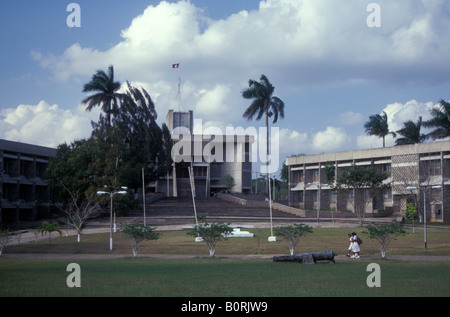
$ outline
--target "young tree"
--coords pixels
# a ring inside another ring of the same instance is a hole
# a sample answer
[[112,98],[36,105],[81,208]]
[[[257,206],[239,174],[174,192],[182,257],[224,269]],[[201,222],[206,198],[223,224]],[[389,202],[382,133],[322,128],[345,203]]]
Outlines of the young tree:
[[201,237],[206,243],[209,250],[209,254],[212,258],[215,254],[216,244],[220,241],[226,239],[226,235],[232,232],[232,228],[227,225],[223,223],[214,223],[209,225],[206,221],[202,224],[195,225],[193,230],[186,233],[189,235],[197,237]]
[[285,182],[288,182],[289,178],[289,169],[285,162],[283,162],[282,168],[280,172],[280,179]]
[[[72,200],[67,205],[63,205],[61,209],[67,217],[66,221],[68,225],[74,228],[77,232],[77,241],[80,242],[82,232],[86,224],[87,220],[96,216],[100,214],[102,211],[97,200],[84,197],[80,197],[80,195],[74,194],[71,191],[70,193]],[[63,188],[65,186],[62,184]]]
[[226,186],[227,190],[229,190],[236,185],[234,179],[231,175],[225,175],[222,179],[222,183]]
[[294,250],[299,241],[300,238],[305,236],[313,232],[313,231],[312,227],[302,224],[294,224],[290,226],[283,226],[275,228],[274,227],[275,235],[283,236],[284,239],[288,241],[289,245],[290,253],[290,255],[294,255]]
[[52,232],[58,232],[61,236],[61,231],[59,228],[59,224],[56,222],[50,223],[46,221],[44,221],[38,229],[41,234],[43,235],[48,232],[49,244],[51,244],[51,236]]
[[121,232],[130,238],[132,247],[133,256],[137,258],[138,252],[138,247],[140,243],[145,240],[155,240],[159,239],[160,235],[159,233],[155,232],[155,228],[151,227],[151,225],[131,224],[123,224],[121,228]]
[[367,235],[370,240],[376,240],[380,243],[381,247],[381,254],[382,258],[385,258],[387,249],[391,242],[397,238],[398,236],[405,235],[406,231],[404,230],[403,226],[396,224],[392,223],[387,225],[369,225],[365,228],[369,231],[363,231],[363,234]]
[[407,203],[407,207],[405,211],[407,218],[413,222],[413,233],[415,232],[414,223],[415,218],[416,220],[417,214],[417,210],[416,206],[412,203]]

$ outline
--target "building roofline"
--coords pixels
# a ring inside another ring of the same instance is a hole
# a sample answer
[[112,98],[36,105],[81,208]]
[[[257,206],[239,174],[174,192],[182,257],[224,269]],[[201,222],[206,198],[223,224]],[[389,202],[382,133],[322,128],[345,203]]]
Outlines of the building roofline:
[[394,146],[381,148],[376,148],[326,153],[308,155],[294,156],[286,158],[286,165],[293,165],[333,161],[346,161],[373,158],[383,158],[397,155],[418,154],[447,151],[450,151],[450,140],[430,142],[415,144]]
[[55,156],[56,152],[56,148],[48,147],[37,145],[26,143],[13,141],[2,139],[0,139],[0,150],[4,150],[14,152],[33,155],[37,155],[42,156],[51,157]]

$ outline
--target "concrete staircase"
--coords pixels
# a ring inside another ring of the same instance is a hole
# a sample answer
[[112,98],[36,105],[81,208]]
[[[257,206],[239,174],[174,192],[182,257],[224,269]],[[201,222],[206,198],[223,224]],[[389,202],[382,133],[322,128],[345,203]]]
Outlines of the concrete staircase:
[[[232,202],[222,200],[216,197],[209,198],[195,198],[197,216],[204,216],[209,223],[216,222],[243,222],[247,223],[252,222],[268,222],[270,218],[269,203],[254,205],[238,205]],[[169,224],[194,223],[194,209],[192,199],[184,198],[164,198],[155,202],[146,205],[146,216],[150,223],[157,225],[164,223]],[[294,221],[298,218],[297,222],[301,222],[301,217],[273,209],[272,214],[273,221]],[[132,217],[142,217],[143,213],[140,211],[135,211],[127,216]]]

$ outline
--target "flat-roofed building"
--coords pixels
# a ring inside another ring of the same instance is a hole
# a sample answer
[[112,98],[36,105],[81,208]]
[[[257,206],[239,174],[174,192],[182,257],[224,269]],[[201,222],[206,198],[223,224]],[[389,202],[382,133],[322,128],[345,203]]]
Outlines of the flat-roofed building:
[[49,163],[49,159],[56,155],[56,149],[52,148],[0,139],[0,167],[2,171],[0,181],[1,196],[0,213],[0,224],[16,224],[22,221],[33,221],[39,218],[49,216],[51,196],[49,187],[45,175]]
[[[193,111],[184,112],[169,110],[166,120],[173,142],[172,157],[174,161],[172,169],[155,183],[155,190],[169,197],[189,197],[191,193],[191,182],[196,197],[209,197],[211,193],[229,190],[238,193],[251,193],[252,179],[251,147],[254,140],[254,135],[229,135],[221,134],[219,129],[208,129],[214,133],[195,133]],[[229,187],[223,179],[230,175],[235,184]]]
[[450,141],[435,142],[370,149],[288,157],[285,161],[289,171],[289,205],[303,209],[349,211],[353,211],[353,207],[346,194],[333,191],[326,183],[324,168],[327,161],[335,166],[335,175],[339,175],[345,168],[352,166],[371,166],[388,173],[389,177],[385,182],[391,185],[384,192],[374,197],[366,206],[366,213],[404,215],[407,202],[418,202],[418,209],[423,210],[423,197],[425,192],[427,219],[440,222],[450,222]]

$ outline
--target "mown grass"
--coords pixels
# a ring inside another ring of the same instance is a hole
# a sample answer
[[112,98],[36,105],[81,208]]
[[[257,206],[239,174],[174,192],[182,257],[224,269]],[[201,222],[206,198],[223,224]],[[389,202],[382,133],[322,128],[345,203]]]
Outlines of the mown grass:
[[[255,238],[231,238],[217,244],[216,258],[207,258],[208,252],[205,243],[195,243],[193,238],[184,231],[163,231],[160,240],[142,242],[139,252],[140,257],[133,259],[129,240],[119,233],[114,234],[114,250],[109,252],[109,234],[97,234],[83,235],[80,243],[76,243],[76,237],[56,237],[50,246],[47,240],[6,247],[3,253],[54,253],[75,254],[73,259],[25,259],[0,257],[0,296],[41,297],[71,296],[96,297],[111,296],[210,297],[267,297],[330,296],[416,296],[435,297],[450,296],[450,262],[413,262],[376,259],[338,260],[336,264],[320,263],[313,265],[274,262],[270,259],[238,259],[226,256],[234,254],[288,254],[287,242],[281,239],[276,242],[268,242],[269,230],[250,229],[255,234]],[[393,241],[387,255],[450,255],[450,230],[428,230],[428,249],[424,249],[423,232],[416,227],[416,231]],[[332,250],[343,256],[347,249],[347,228],[314,228],[313,234],[301,239],[296,249],[296,253]],[[367,265],[374,262],[381,266],[381,288],[369,288],[365,282],[368,276]],[[68,288],[66,278],[71,273],[66,271],[67,265],[74,262],[81,266],[81,288]],[[97,260],[75,259],[76,254],[111,254],[130,255],[122,258]],[[365,240],[361,247],[363,255],[376,255],[380,253],[378,244],[361,236]],[[181,254],[198,255],[192,259],[152,259],[151,254]],[[365,228],[355,228],[350,231],[362,232]]]
[[[35,242],[13,246],[9,246],[4,249],[4,253],[57,253],[80,254],[117,254],[132,255],[130,241],[122,234],[118,232],[113,235],[114,250],[109,252],[109,233],[83,235],[80,243],[76,242],[76,236],[63,236],[54,238],[50,246],[46,239]],[[333,250],[338,254],[342,255],[347,252],[348,243],[347,232],[354,231],[364,240],[361,249],[361,255],[380,255],[380,247],[378,242],[367,239],[363,233],[364,227],[358,228],[315,228],[312,234],[301,239],[295,250],[297,253]],[[411,229],[406,229],[408,234],[400,237],[392,242],[388,249],[387,255],[423,255],[450,255],[450,230],[442,230],[436,229],[428,230],[428,248],[424,249],[424,241],[423,230],[416,228],[413,234]],[[216,255],[244,254],[285,254],[289,251],[287,242],[278,236],[276,242],[268,242],[267,239],[270,234],[270,229],[250,229],[254,234],[254,238],[230,238],[217,244]],[[193,237],[187,235],[185,231],[163,231],[159,240],[141,242],[139,249],[139,254],[189,254],[202,256],[209,255],[205,243],[195,243]]]
[[370,273],[365,270],[371,261],[343,261],[333,264],[304,265],[296,263],[287,263],[273,262],[269,259],[244,260],[221,258],[203,258],[176,260],[168,260],[143,257],[139,258],[128,258],[101,260],[76,260],[81,268],[81,288],[69,288],[66,284],[67,275],[66,268],[71,260],[41,260],[6,258],[0,259],[0,296],[41,297],[75,296],[92,297],[114,296],[191,297],[287,297],[312,296],[412,296],[441,297],[450,295],[450,273],[448,262],[411,262],[379,260],[381,271],[381,288],[371,288],[367,286],[366,279]]

